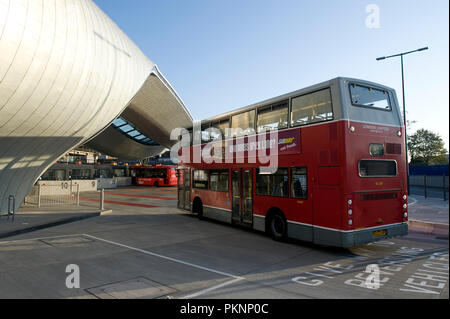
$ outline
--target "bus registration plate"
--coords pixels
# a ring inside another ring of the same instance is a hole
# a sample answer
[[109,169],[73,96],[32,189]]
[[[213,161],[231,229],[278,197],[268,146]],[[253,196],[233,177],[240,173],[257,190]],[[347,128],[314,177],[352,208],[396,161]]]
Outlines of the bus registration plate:
[[378,230],[373,232],[373,237],[375,238],[383,236],[386,236],[387,234],[387,230]]

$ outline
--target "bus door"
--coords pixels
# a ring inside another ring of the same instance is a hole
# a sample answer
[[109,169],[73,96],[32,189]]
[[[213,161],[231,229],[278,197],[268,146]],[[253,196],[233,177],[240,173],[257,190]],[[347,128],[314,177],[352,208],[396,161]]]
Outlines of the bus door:
[[241,169],[239,170],[232,170],[232,220],[237,223],[252,224],[253,220],[253,200],[252,196],[253,192],[253,185],[252,181],[253,175],[253,169]]
[[178,208],[188,210],[190,210],[190,170],[186,169],[181,169],[183,170],[179,170],[178,177]]

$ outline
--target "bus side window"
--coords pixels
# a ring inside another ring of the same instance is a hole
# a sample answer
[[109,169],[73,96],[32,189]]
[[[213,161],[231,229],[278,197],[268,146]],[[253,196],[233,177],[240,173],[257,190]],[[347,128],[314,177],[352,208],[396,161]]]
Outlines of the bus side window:
[[330,88],[325,89],[303,95],[293,98],[291,103],[291,126],[305,125],[306,124],[319,122],[323,121],[332,120],[333,116]]
[[228,170],[211,170],[210,173],[210,190],[222,192],[228,192],[228,178],[229,180],[228,174]]
[[232,116],[231,128],[233,129],[233,132],[231,137],[237,136],[237,137],[245,135],[250,135],[255,133],[254,127],[255,117],[255,110],[250,110],[250,111],[239,114]]
[[210,180],[209,189],[213,191],[218,191],[219,177],[219,172],[217,171],[211,171],[210,174]]
[[210,137],[210,132],[209,127],[210,129],[210,123],[206,123],[201,125],[201,139],[202,143],[207,143],[209,142],[211,138]]
[[303,199],[307,199],[307,168],[305,167],[298,167],[294,168],[291,168],[291,197],[294,198]]
[[256,187],[258,195],[264,195],[282,197],[288,197],[289,180],[288,175],[288,168],[278,168],[277,172],[270,174],[263,172],[261,172],[259,168],[256,181]]
[[259,133],[263,132],[267,130],[274,130],[286,128],[288,127],[288,102],[286,101],[277,105],[268,107],[262,108],[258,110],[257,127],[257,132]]
[[193,175],[193,188],[204,189],[208,189],[208,171],[206,170],[194,170]]

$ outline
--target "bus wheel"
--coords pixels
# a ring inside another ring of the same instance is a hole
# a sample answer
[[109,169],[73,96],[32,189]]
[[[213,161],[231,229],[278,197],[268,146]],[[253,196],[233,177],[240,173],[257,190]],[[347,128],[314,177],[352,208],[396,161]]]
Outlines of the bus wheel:
[[269,233],[272,238],[277,241],[282,241],[286,239],[287,235],[287,224],[286,220],[284,216],[281,212],[277,212],[270,216],[271,217],[269,221],[268,228]]
[[157,181],[156,183],[155,181],[154,186],[154,187],[158,187],[159,186]]
[[200,220],[203,219],[203,205],[201,200],[198,197],[194,199],[193,206],[192,211],[193,209],[193,213],[197,214],[197,215]]

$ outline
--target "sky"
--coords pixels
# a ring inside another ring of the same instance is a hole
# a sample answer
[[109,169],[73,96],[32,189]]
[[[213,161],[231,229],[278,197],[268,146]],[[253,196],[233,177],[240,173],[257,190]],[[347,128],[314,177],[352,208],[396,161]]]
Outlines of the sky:
[[404,57],[405,85],[405,100],[408,120],[416,121],[408,131],[408,135],[423,127],[441,135],[449,150],[449,0],[418,1],[414,0],[339,0],[114,0],[93,0],[135,42],[149,59],[154,62],[176,90],[195,119],[201,120],[340,76],[359,78],[379,83],[395,89],[401,106],[402,94],[400,57],[376,62],[377,57],[395,54],[428,46],[430,50],[413,53]]

